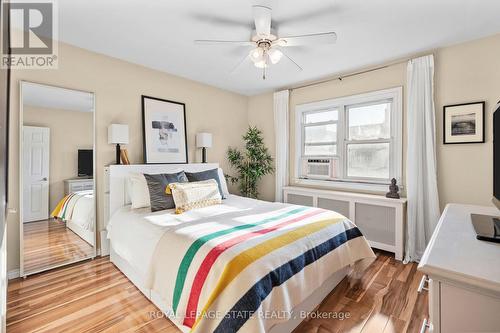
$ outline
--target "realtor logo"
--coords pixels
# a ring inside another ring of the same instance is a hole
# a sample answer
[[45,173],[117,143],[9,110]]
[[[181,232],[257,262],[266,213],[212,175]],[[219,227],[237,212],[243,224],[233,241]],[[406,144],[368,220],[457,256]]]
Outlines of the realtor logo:
[[[2,37],[2,52],[1,66],[4,67],[10,64],[12,68],[19,69],[49,69],[57,68],[57,27],[56,23],[57,17],[55,10],[55,3],[51,0],[34,0],[30,1],[13,1],[3,4],[2,13],[2,23],[4,27],[4,33]],[[8,33],[7,24],[9,25],[10,31],[10,37]],[[8,48],[10,38],[10,55]]]

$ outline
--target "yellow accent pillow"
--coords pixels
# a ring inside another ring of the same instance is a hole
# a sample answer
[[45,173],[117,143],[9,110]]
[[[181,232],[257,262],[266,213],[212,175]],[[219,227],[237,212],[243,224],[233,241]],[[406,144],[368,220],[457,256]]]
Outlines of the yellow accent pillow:
[[192,209],[204,207],[212,205],[220,204],[222,200],[216,180],[212,179],[203,181],[184,183],[170,183],[165,191],[170,190],[172,194],[176,208],[175,213],[179,214]]

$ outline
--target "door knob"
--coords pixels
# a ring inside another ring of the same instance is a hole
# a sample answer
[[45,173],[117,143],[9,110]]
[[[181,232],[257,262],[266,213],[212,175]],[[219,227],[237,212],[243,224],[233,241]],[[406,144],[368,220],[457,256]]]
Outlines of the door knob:
[[47,181],[48,180],[47,177],[45,177],[41,179],[43,180],[41,181]]

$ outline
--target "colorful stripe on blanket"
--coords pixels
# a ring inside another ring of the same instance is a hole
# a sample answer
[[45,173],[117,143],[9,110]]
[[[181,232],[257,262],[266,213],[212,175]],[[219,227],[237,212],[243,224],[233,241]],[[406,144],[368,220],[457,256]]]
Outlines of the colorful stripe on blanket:
[[[272,238],[260,244],[241,253],[226,264],[225,268],[216,286],[211,293],[200,314],[197,318],[195,323],[192,316],[187,316],[183,325],[190,326],[194,329],[200,318],[204,315],[215,300],[232,281],[248,266],[257,260],[271,252],[316,232],[328,226],[338,222],[342,219],[333,219],[329,220],[325,220],[306,225],[274,238]],[[196,313],[196,309],[193,313],[188,309],[187,314]]]
[[[187,249],[180,263],[174,288],[172,306],[174,313],[183,316],[183,324],[194,331],[210,309],[221,295],[248,267],[265,257],[274,255],[282,249],[293,249],[294,256],[284,259],[264,274],[256,277],[257,282],[247,290],[242,290],[242,297],[233,301],[230,313],[243,313],[247,315],[225,316],[216,327],[216,332],[236,331],[241,328],[271,292],[273,288],[281,285],[308,266],[353,239],[362,236],[360,231],[341,215],[333,212],[315,208],[296,206],[284,211],[277,211],[261,220],[213,232],[195,239]],[[211,271],[217,264],[221,272],[214,281]],[[233,256],[222,257],[224,253],[231,249]],[[202,291],[207,289],[209,293],[202,297]],[[316,237],[316,233],[324,233],[323,237]],[[208,275],[212,275],[212,281],[208,280]],[[193,282],[187,285],[185,280],[192,281]],[[201,247],[209,249],[201,252]],[[337,227],[339,223],[346,225]],[[235,232],[233,237],[227,236]],[[187,279],[188,274],[193,278]],[[205,253],[201,259],[201,253]]]
[[257,311],[261,303],[271,292],[273,288],[281,285],[308,265],[313,263],[348,241],[355,238],[362,236],[361,232],[355,227],[333,237],[327,241],[306,252],[283,265],[263,277],[244,294],[228,313],[222,320],[213,333],[220,333],[233,331],[235,332],[239,330],[251,316],[251,315]]
[[274,216],[265,219],[255,223],[250,223],[241,225],[228,229],[223,230],[206,235],[196,240],[187,251],[182,260],[178,273],[174,290],[173,307],[174,314],[176,312],[179,303],[180,297],[184,287],[186,277],[191,264],[199,249],[210,240],[241,230],[252,228],[263,224],[275,221],[297,214],[305,210],[307,207],[299,207],[299,208]]
[[67,195],[62,199],[60,201],[56,207],[51,213],[51,217],[55,218],[59,218],[63,220],[65,219],[65,214],[67,211],[68,203],[70,200],[75,194],[76,193],[72,193],[68,195]]

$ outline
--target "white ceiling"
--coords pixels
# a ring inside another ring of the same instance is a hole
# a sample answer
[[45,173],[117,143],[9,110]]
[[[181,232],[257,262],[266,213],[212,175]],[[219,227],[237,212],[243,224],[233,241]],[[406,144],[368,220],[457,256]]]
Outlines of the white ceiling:
[[[62,41],[84,48],[201,82],[243,94],[251,95],[377,64],[443,46],[494,34],[500,32],[500,0],[284,0],[280,1],[258,0],[185,0],[180,1],[160,0],[59,0],[59,37]],[[213,39],[244,40],[249,39],[253,27],[251,7],[254,3],[269,6],[273,9],[273,23],[280,36],[335,31],[339,41],[334,45],[288,48],[288,54],[305,69],[300,73],[286,58],[270,68],[267,79],[263,82],[261,72],[248,61],[231,75],[231,70],[249,51],[249,47],[233,46],[200,46],[193,43],[194,39]]]
[[45,85],[28,82],[23,82],[22,89],[22,93],[23,105],[35,107],[66,110],[70,111],[89,112],[93,112],[93,94],[91,93]]

